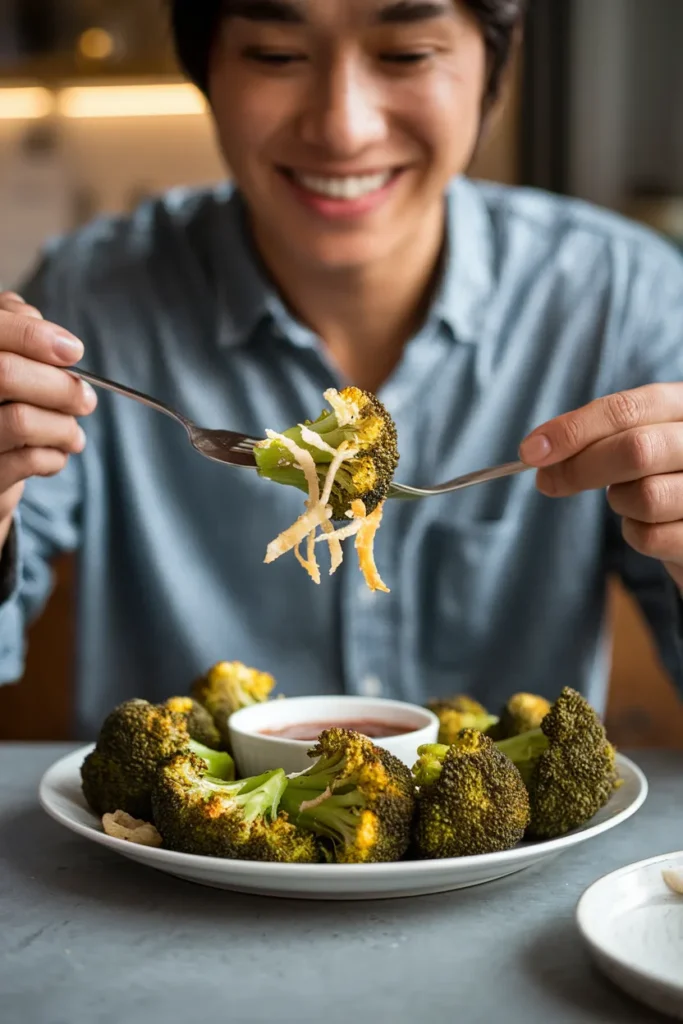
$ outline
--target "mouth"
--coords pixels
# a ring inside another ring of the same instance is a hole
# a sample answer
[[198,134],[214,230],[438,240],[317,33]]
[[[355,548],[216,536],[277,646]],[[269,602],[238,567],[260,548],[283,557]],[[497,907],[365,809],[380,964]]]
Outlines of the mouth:
[[394,169],[350,175],[337,175],[331,176],[298,171],[291,169],[283,169],[283,173],[293,182],[310,193],[327,199],[352,202],[382,191],[400,173],[400,169]]

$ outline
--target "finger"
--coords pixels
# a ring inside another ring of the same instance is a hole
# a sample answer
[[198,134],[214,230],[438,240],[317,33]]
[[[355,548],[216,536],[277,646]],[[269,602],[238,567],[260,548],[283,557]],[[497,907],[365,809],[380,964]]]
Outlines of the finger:
[[68,461],[68,455],[64,452],[51,448],[28,448],[0,455],[0,493],[4,494],[18,484],[32,477],[50,477],[56,475],[64,469]]
[[84,351],[82,343],[69,332],[58,326],[34,317],[10,312],[5,309],[0,309],[0,350],[9,351],[33,360],[59,366],[73,365],[83,357]]
[[654,384],[614,394],[596,400],[578,410],[560,416],[537,428],[525,440],[520,447],[520,458],[532,466],[547,466],[572,457],[600,440],[641,426],[683,420],[683,383]]
[[11,403],[0,408],[0,452],[8,452],[25,447],[46,448],[54,448],[69,453],[80,453],[85,446],[85,436],[82,429],[73,417],[19,403]]
[[581,453],[558,464],[539,470],[536,486],[547,496],[564,497],[584,491],[604,488],[608,486],[637,480],[647,476],[676,472],[683,469],[683,423],[667,423],[660,425],[635,428],[595,443]]
[[23,403],[57,411],[74,416],[84,416],[92,413],[98,403],[94,390],[90,385],[62,369],[22,357],[9,352],[0,352],[0,401],[10,401]]
[[625,540],[629,545],[640,554],[666,562],[680,563],[683,559],[683,521],[663,524],[648,524],[627,518],[622,521],[622,533]]
[[608,503],[615,513],[622,517],[633,519],[646,524],[668,523],[683,520],[683,473],[650,476],[633,482],[610,487],[607,492]]
[[0,294],[0,309],[42,320],[43,317],[40,311],[26,302],[23,298],[16,293],[12,292],[4,292]]

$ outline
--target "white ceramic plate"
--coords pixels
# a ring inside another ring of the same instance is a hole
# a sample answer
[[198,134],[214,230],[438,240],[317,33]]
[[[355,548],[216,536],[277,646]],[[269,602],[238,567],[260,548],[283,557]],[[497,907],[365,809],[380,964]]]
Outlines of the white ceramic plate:
[[577,907],[577,923],[597,965],[612,981],[637,1000],[678,1020],[683,1020],[683,896],[670,891],[662,877],[663,870],[683,871],[683,851],[632,864],[603,877],[586,890]]
[[639,809],[647,796],[647,781],[639,768],[619,754],[618,763],[624,783],[589,825],[561,838],[540,843],[524,843],[511,851],[474,857],[369,865],[295,865],[226,860],[190,855],[136,845],[110,837],[102,832],[98,819],[88,809],[81,792],[80,765],[92,747],[88,746],[72,753],[55,763],[43,776],[39,792],[41,804],[48,814],[71,830],[122,855],[173,875],[195,882],[219,888],[265,895],[298,898],[336,900],[373,899],[423,895],[473,886],[521,871],[568,848],[586,841],[622,823]]

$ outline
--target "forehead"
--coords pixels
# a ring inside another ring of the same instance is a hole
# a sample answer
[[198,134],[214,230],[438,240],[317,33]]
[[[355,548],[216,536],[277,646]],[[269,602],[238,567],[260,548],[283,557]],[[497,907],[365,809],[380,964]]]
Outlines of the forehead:
[[254,22],[265,22],[300,25],[330,22],[390,24],[412,23],[455,16],[454,0],[223,0],[222,8],[225,16],[239,18]]

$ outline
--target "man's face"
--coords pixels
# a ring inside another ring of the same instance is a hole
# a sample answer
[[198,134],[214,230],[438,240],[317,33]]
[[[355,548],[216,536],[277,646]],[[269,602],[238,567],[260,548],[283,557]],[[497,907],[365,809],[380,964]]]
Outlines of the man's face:
[[486,73],[486,47],[476,22],[455,0],[226,0],[224,17],[211,57],[210,96],[221,146],[231,172],[248,204],[260,243],[317,268],[358,268],[401,250],[407,251],[427,221],[440,210],[447,181],[467,167],[477,140]]

